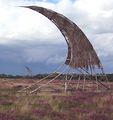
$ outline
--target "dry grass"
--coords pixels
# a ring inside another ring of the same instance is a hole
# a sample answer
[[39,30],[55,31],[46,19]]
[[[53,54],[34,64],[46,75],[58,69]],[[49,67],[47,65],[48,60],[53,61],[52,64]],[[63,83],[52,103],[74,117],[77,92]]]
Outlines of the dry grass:
[[[32,80],[22,79],[15,79],[17,80],[11,79],[6,79],[7,82],[3,82],[3,79],[0,79],[0,84],[2,87],[0,89],[0,120],[112,120],[113,118],[113,91],[111,90],[107,91],[103,91],[101,90],[97,92],[89,90],[82,92],[84,91],[76,91],[64,93],[62,88],[64,87],[60,86],[58,87],[62,90],[55,92],[48,92],[44,91],[42,92],[40,91],[36,94],[27,95],[24,93],[17,93],[18,90],[32,83]],[[52,86],[56,87],[56,85],[57,81],[56,81],[46,88],[43,89],[46,90],[50,90],[50,86]],[[5,86],[2,86],[2,82],[3,84]]]

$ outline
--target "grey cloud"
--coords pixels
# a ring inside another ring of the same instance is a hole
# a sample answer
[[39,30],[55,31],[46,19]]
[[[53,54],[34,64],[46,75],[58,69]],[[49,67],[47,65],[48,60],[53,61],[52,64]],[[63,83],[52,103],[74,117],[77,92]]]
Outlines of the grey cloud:
[[105,56],[106,57],[102,56],[100,58],[103,64],[104,69],[106,73],[113,73],[113,55],[108,55],[107,57]]
[[60,63],[64,60],[61,58],[65,58],[66,56],[67,48],[66,44],[60,44],[62,45],[57,44],[53,44],[45,43],[46,44],[41,43],[41,44],[37,42],[37,43],[35,42],[31,43],[33,42],[29,42],[23,41],[25,42],[20,41],[19,43],[18,41],[18,44],[2,45],[0,45],[0,49],[1,53],[0,59],[5,60],[5,59],[8,60],[20,63],[34,63],[39,62],[43,63],[44,62],[48,64],[53,63],[52,59],[53,61],[54,59],[54,64]]
[[53,64],[59,63],[63,61],[62,57],[65,58],[66,56],[66,50],[67,52],[66,46],[62,45],[64,46],[58,45],[46,45],[48,46],[44,45],[46,46],[40,46],[34,47],[30,49],[30,48],[24,50],[24,58],[26,61],[27,62],[43,62],[47,63],[51,64],[49,63],[55,63]]
[[50,57],[49,58],[46,62],[48,64],[53,64],[64,63],[66,58],[66,56],[62,55],[61,56],[58,54],[56,54]]

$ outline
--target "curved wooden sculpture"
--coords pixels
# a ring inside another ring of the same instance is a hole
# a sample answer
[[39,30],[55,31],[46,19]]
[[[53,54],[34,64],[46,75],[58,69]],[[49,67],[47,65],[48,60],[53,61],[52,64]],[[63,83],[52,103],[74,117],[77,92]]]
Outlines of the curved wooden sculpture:
[[[78,70],[79,68],[87,72],[88,74],[89,67],[91,71],[94,71],[95,67],[95,66],[99,66],[98,67],[104,74],[103,69],[103,68],[99,59],[93,47],[90,42],[86,36],[76,24],[63,15],[56,12],[52,10],[46,8],[35,6],[19,6],[22,7],[29,8],[36,11],[40,13],[46,17],[54,23],[58,28],[61,32],[65,39],[67,43],[68,49],[68,54],[66,59],[65,64],[72,67],[74,69]],[[42,87],[48,84],[58,77],[60,75],[56,76],[56,77],[45,84],[30,92],[31,93],[35,92]],[[27,87],[22,90],[21,91],[25,90],[29,88],[30,88],[45,79],[43,77],[43,79],[30,86]],[[102,86],[104,86],[105,88],[109,88],[103,84],[99,81]],[[68,69],[66,68],[63,72],[64,72]],[[79,85],[79,81],[78,80],[78,84],[77,87]],[[84,80],[84,85],[85,83],[85,78]],[[49,77],[51,75],[50,73]],[[58,71],[57,69],[56,71]],[[46,76],[45,78],[47,78]],[[83,87],[84,89],[84,86]],[[66,88],[67,90],[67,87]]]
[[85,68],[87,71],[89,67],[93,70],[94,70],[96,64],[100,69],[101,63],[100,65],[100,61],[93,47],[86,36],[85,35],[77,25],[66,17],[52,10],[41,7],[33,6],[23,6],[21,7],[29,8],[38,12],[45,16],[55,24],[61,32],[65,38],[66,41],[68,46],[68,53],[67,58],[65,62],[65,64],[69,65],[73,68],[75,69],[80,68]]

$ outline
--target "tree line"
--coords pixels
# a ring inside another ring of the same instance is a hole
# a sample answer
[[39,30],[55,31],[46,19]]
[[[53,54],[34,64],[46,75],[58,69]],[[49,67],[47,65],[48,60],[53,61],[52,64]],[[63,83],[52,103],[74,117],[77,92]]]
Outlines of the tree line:
[[[86,75],[82,74],[67,74],[67,79],[70,79],[72,77],[73,80],[76,80],[80,77],[81,80],[84,79],[84,76],[86,80],[95,80],[96,75],[98,79],[102,81],[104,81],[107,75],[108,80],[112,82],[113,80],[113,74],[106,74],[106,76],[104,75],[99,74],[93,75],[92,75],[84,74]],[[9,78],[16,79],[22,79],[20,78],[25,79],[41,79],[47,76],[49,77],[46,79],[52,79],[60,73],[55,73],[51,75],[49,74],[44,74],[30,75],[14,75],[0,74],[0,78],[7,78],[11,79]],[[65,79],[66,78],[66,74],[63,74],[56,79]]]

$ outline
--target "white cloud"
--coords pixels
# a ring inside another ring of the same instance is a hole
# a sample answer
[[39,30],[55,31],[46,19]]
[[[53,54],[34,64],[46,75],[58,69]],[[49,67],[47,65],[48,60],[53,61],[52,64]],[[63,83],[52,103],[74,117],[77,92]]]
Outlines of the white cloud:
[[[27,43],[27,41],[40,42],[44,43],[44,42],[52,44],[65,44],[64,38],[54,24],[49,21],[48,19],[34,11],[28,9],[17,7],[14,6],[29,5],[36,5],[46,7],[54,10],[63,14],[69,18],[77,24],[85,33],[93,45],[97,52],[99,56],[107,56],[112,54],[113,50],[113,27],[112,29],[113,24],[112,19],[113,21],[113,0],[101,0],[98,1],[94,0],[77,0],[73,2],[70,0],[60,0],[59,2],[55,3],[51,3],[44,0],[42,2],[23,0],[16,1],[14,0],[7,1],[9,0],[0,0],[0,44],[5,44],[7,45],[12,44],[17,42],[17,40],[21,41],[26,40]],[[45,53],[46,49],[41,50],[41,52],[38,48],[31,48],[31,50],[26,52],[25,53],[25,59],[29,61],[41,61],[38,59],[44,59],[49,58],[48,62],[52,61],[51,54],[47,53],[47,56]],[[57,56],[55,58],[56,62],[58,61]],[[38,58],[35,56],[37,55],[41,56]],[[45,54],[43,57],[41,53]],[[40,51],[38,53],[35,51]]]
[[[78,19],[75,18],[75,22],[77,19],[77,22],[79,25],[83,30],[85,32],[89,39],[93,44],[96,49],[96,50],[100,57],[101,56],[107,56],[112,54],[113,52],[113,46],[112,48],[113,42],[113,30],[112,28],[113,24],[112,19],[113,21],[113,7],[111,7],[113,3],[113,0],[109,0],[109,2],[106,0],[98,0],[100,1],[92,0],[77,0],[74,4],[76,12],[77,13],[80,13],[80,15],[78,14]],[[77,17],[76,14],[75,17]]]
[[[53,38],[58,38],[58,36],[61,37],[61,35],[57,28],[46,18],[43,16],[35,12],[28,9],[17,7],[14,6],[24,5],[28,4],[28,1],[24,2],[24,0],[22,5],[22,1],[16,2],[18,1],[14,2],[13,0],[11,1],[10,1],[9,5],[4,8],[2,5],[5,6],[5,2],[7,1],[1,2],[0,11],[1,11],[0,14],[1,17],[0,22],[0,43],[3,44],[8,44],[14,42],[16,40],[35,40],[33,39],[41,40],[46,42],[46,38],[51,41],[48,42],[53,42]],[[34,4],[40,4],[38,5],[44,4],[44,6],[53,6],[53,4],[49,3],[42,2],[37,2]],[[56,43],[61,40],[58,39],[58,41],[56,41]],[[32,3],[34,2],[29,2],[29,4]]]
[[100,56],[105,56],[112,55],[113,53],[113,34],[112,33],[106,34],[108,33],[104,34],[99,34],[95,35],[95,36],[94,44],[96,45],[95,48],[97,49],[99,57]]

